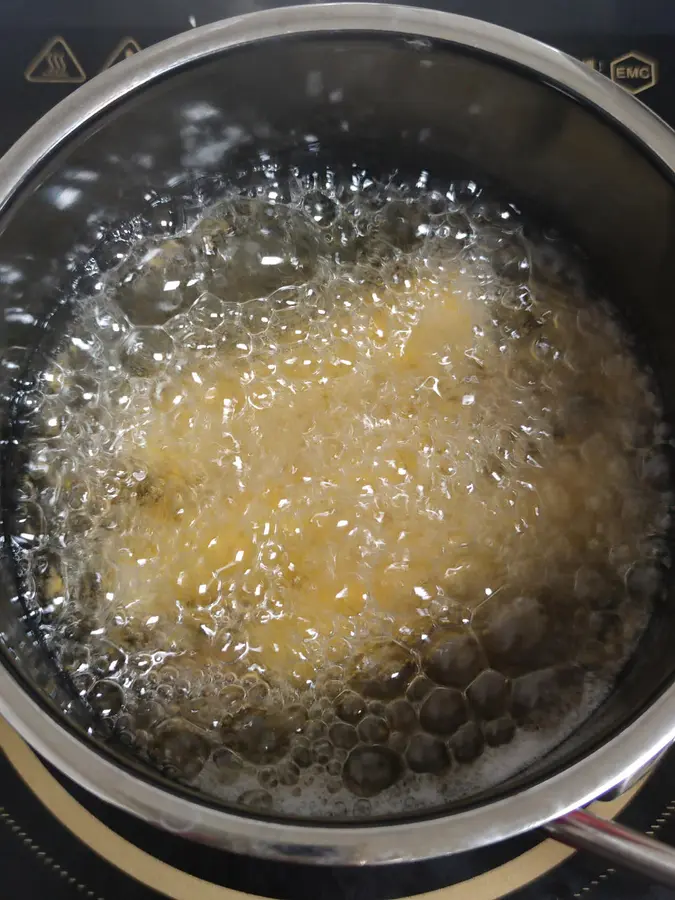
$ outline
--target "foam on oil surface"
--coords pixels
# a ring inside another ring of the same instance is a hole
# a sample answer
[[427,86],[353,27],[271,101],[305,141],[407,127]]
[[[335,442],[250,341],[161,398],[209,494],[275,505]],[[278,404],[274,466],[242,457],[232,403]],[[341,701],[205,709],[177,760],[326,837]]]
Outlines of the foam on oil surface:
[[484,201],[476,185],[439,191],[375,181],[359,170],[341,183],[331,172],[281,179],[272,166],[254,197],[231,193],[174,238],[134,243],[104,277],[97,296],[76,300],[77,313],[53,361],[42,374],[29,472],[18,506],[17,543],[45,601],[44,634],[90,704],[156,765],[222,799],[286,813],[363,816],[432,806],[500,782],[557,744],[600,703],[646,624],[660,579],[669,496],[658,400],[612,315],[590,296],[573,253],[553,235],[529,233],[514,206]]

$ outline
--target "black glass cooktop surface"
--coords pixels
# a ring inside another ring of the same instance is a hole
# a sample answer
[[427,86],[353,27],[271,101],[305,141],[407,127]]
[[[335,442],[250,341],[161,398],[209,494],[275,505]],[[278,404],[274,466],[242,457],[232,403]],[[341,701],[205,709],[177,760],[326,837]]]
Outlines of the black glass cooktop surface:
[[[79,898],[142,900],[167,896],[182,900],[232,900],[247,895],[293,900],[301,898],[328,900],[386,900],[426,893],[426,900],[490,900],[507,895],[515,900],[665,900],[675,893],[583,854],[573,854],[537,832],[489,848],[431,862],[366,869],[311,868],[253,860],[189,843],[177,835],[162,832],[92,798],[39,759],[7,725],[0,722],[0,831],[0,896],[64,900]],[[53,105],[106,67],[168,36],[224,17],[282,4],[239,0],[116,0],[112,3],[59,0],[58,4],[43,0],[3,0],[0,36],[0,153]],[[675,8],[669,0],[441,0],[427,5],[481,18],[519,30],[577,56],[633,93],[675,126]],[[638,791],[611,804],[601,804],[599,810],[675,846],[675,751]]]

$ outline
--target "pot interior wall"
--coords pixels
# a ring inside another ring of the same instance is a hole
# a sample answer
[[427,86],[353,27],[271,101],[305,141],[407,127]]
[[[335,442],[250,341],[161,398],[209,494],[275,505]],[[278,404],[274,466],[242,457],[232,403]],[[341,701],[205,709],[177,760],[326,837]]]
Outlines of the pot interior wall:
[[[441,178],[486,180],[574,237],[591,258],[598,281],[626,317],[658,379],[671,421],[675,410],[675,306],[669,298],[675,279],[675,193],[672,183],[619,126],[537,76],[449,44],[393,35],[352,33],[280,38],[247,45],[178,71],[131,96],[74,136],[17,195],[0,221],[0,290],[3,415],[18,383],[29,350],[45,339],[44,317],[68,296],[83,265],[106,232],[142,212],[168,232],[181,227],[186,190],[199,178],[205,200],[220,176],[233,177],[266,150],[309,164],[315,158],[348,165],[355,161],[374,171],[427,169]],[[673,678],[675,658],[670,649],[675,600],[659,608],[618,688],[594,717],[547,757],[495,791],[471,802],[483,802],[538,780],[567,765],[631,721]],[[6,663],[67,727],[86,729],[89,718],[54,672],[23,611],[10,555],[5,554],[0,571],[0,619]],[[148,768],[147,778],[162,779]]]

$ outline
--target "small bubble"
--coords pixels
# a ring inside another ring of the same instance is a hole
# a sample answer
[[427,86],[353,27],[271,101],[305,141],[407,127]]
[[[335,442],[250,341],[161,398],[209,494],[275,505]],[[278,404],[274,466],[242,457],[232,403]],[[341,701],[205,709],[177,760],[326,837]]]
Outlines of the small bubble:
[[429,648],[426,653],[425,672],[435,682],[442,685],[464,688],[485,667],[485,659],[480,645],[476,638],[466,629],[458,630],[447,628],[439,631],[432,635]]
[[130,374],[138,376],[148,376],[156,374],[164,369],[173,355],[174,349],[172,340],[164,329],[151,326],[143,326],[132,330],[126,340],[122,352],[122,360],[126,369]]
[[516,728],[514,721],[509,717],[500,717],[484,724],[484,728],[485,740],[490,746],[497,747],[511,742],[515,736]]
[[126,653],[120,648],[106,641],[102,641],[93,654],[92,670],[100,676],[119,676],[126,665],[127,657]]
[[450,757],[446,747],[443,742],[427,734],[417,734],[412,736],[408,745],[405,758],[407,764],[412,771],[419,773],[427,772],[435,774],[439,774],[450,766]]
[[20,504],[15,513],[13,519],[14,543],[18,546],[32,552],[38,550],[45,545],[47,538],[45,518],[41,506],[35,502],[30,501]]
[[308,768],[312,762],[312,755],[308,746],[300,745],[292,749],[291,754],[291,758],[296,765],[301,768]]
[[410,732],[416,729],[417,723],[417,717],[415,709],[407,700],[400,699],[392,702],[386,709],[387,720],[392,730],[406,732]]
[[459,691],[445,688],[435,688],[428,696],[422,705],[419,716],[421,726],[427,731],[433,734],[444,735],[450,735],[456,731],[458,727],[466,721],[467,715],[466,704],[463,696]]
[[258,779],[261,785],[268,790],[272,790],[278,786],[279,782],[279,778],[277,770],[270,768],[263,768],[258,773]]
[[120,686],[114,682],[102,680],[96,683],[89,692],[87,699],[94,710],[103,717],[108,717],[116,715],[121,709],[124,701],[124,695]]
[[207,740],[199,734],[188,730],[178,722],[175,726],[168,726],[162,729],[154,738],[151,748],[151,753],[160,765],[170,767],[176,771],[179,777],[189,781],[194,779],[202,769],[210,753],[210,747]]
[[357,731],[359,738],[366,743],[385,743],[389,736],[389,727],[385,719],[372,715],[367,715],[358,724]]
[[290,786],[297,784],[300,776],[300,768],[294,762],[285,761],[279,765],[277,770],[278,772],[279,780],[283,785]]
[[212,758],[217,771],[217,776],[222,783],[229,784],[233,784],[238,780],[243,770],[243,761],[232,751],[226,748],[219,748],[214,751]]
[[359,695],[351,691],[347,691],[338,696],[336,703],[336,711],[339,718],[346,722],[353,724],[359,721],[366,711],[366,703]]
[[450,742],[450,747],[457,762],[462,763],[471,763],[481,755],[484,749],[485,741],[480,728],[475,722],[469,721],[460,727],[453,736]]
[[466,695],[477,716],[486,719],[494,719],[504,712],[508,703],[510,686],[506,678],[498,672],[491,670],[486,670],[475,679],[467,689]]
[[320,192],[313,192],[305,195],[303,199],[303,207],[312,220],[318,224],[324,226],[330,225],[334,220],[337,214],[336,204],[327,196]]
[[366,797],[373,796],[392,786],[396,781],[401,773],[402,767],[400,758],[389,748],[376,746],[358,747],[351,751],[344,765],[343,775],[346,786],[354,793]]
[[237,800],[239,804],[261,811],[270,811],[274,806],[272,794],[265,790],[249,790],[240,795]]
[[312,752],[315,762],[324,765],[333,757],[334,749],[331,741],[323,739],[315,742],[312,747]]
[[350,749],[354,747],[358,742],[358,738],[356,730],[353,726],[339,722],[331,726],[329,732],[329,736],[334,745],[339,748]]

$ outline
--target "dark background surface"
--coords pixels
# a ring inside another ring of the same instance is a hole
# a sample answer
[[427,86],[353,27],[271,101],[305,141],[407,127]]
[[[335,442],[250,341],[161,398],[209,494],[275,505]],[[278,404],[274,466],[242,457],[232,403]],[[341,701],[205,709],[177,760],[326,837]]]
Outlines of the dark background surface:
[[[225,17],[288,3],[251,0],[60,0],[56,3],[45,0],[3,0],[0,34],[0,77],[3,90],[0,99],[0,153],[35,121],[77,85],[26,81],[25,72],[37,54],[53,37],[63,37],[88,79],[99,72],[120,42],[131,37],[141,48],[193,27]],[[665,119],[675,116],[675,53],[675,10],[670,0],[484,0],[437,0],[409,5],[433,6],[453,12],[477,17],[526,33],[583,59],[592,59],[603,74],[611,74],[611,63],[634,50],[657,63],[659,81],[640,96]]]
[[[81,83],[97,74],[130,39],[141,48],[190,28],[232,15],[284,4],[229,0],[119,0],[105,4],[99,0],[32,0],[3,0],[0,33],[0,153],[7,149],[31,124]],[[675,125],[675,7],[666,0],[439,0],[427,5],[481,18],[524,32],[577,56],[634,91],[663,118]],[[300,898],[335,900],[387,900],[429,891],[472,877],[532,848],[543,836],[534,834],[478,851],[432,862],[367,870],[315,869],[255,861],[186,843],[93,800],[65,779],[59,779],[72,795],[117,833],[154,856],[210,882],[282,900]],[[8,761],[0,756],[0,897],[63,900],[77,898],[147,900],[159,897],[90,851],[48,812],[15,773]],[[609,871],[604,864],[582,853],[511,897],[517,900],[666,900],[675,894],[627,873]],[[671,754],[620,818],[675,845],[675,754]],[[630,79],[625,66],[633,64],[641,73]],[[44,49],[53,41],[51,61]]]

